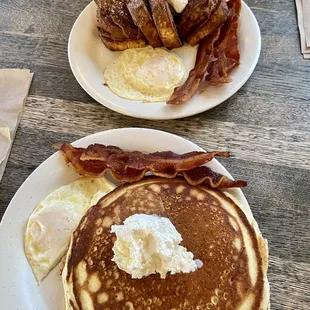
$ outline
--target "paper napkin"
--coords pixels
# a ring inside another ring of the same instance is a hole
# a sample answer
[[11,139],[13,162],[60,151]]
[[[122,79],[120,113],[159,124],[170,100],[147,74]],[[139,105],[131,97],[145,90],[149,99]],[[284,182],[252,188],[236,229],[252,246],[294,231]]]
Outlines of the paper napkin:
[[310,59],[310,0],[295,0],[296,4],[297,11],[298,25],[300,34],[301,50],[302,53],[305,59]]
[[33,74],[27,69],[0,69],[0,181],[1,181],[6,165],[11,148],[23,109],[25,100],[28,94]]

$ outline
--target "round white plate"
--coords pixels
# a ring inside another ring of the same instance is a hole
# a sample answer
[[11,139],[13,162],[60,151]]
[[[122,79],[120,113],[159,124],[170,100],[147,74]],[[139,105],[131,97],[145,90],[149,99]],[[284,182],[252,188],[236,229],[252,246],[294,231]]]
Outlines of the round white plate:
[[[0,285],[1,309],[40,310],[61,310],[63,298],[60,270],[58,266],[43,280],[40,286],[38,286],[24,254],[23,243],[24,230],[28,219],[34,208],[44,197],[57,188],[79,178],[72,169],[66,166],[59,151],[45,161],[29,176],[16,193],[9,205],[0,225]],[[131,128],[110,130],[91,135],[76,141],[73,145],[85,147],[93,143],[100,143],[108,145],[115,145],[127,150],[137,150],[147,152],[170,150],[179,153],[191,151],[202,151],[200,147],[185,139],[165,132],[147,129]],[[246,211],[251,213],[247,202],[240,189],[233,189],[229,191],[239,200]],[[215,171],[231,177],[227,170],[214,158],[208,165]]]
[[[109,64],[118,56],[120,52],[113,52],[107,49],[101,41],[97,34],[96,23],[96,4],[92,1],[83,11],[77,19],[71,31],[68,44],[68,52],[69,62],[73,73],[76,79],[84,90],[97,101],[108,108],[122,114],[140,118],[151,119],[175,119],[194,115],[212,108],[226,100],[239,90],[248,79],[252,73],[257,63],[261,48],[261,37],[259,27],[254,15],[247,5],[243,2],[240,18],[239,31],[239,45],[241,58],[240,60],[241,64],[229,76],[233,79],[231,83],[214,87],[210,87],[204,92],[199,92],[190,100],[184,104],[176,106],[168,105],[164,102],[152,103],[145,103],[136,101],[132,101],[121,98],[115,94],[106,86],[104,86],[104,78],[103,74],[106,67]],[[188,45],[173,50],[184,60],[187,73],[193,68],[195,60],[197,47],[191,47]]]

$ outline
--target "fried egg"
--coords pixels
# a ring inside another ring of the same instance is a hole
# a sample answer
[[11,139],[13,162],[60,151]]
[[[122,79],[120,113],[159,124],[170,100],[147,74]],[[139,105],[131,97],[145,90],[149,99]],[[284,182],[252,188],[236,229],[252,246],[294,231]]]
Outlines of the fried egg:
[[72,231],[77,227],[82,217],[91,206],[96,204],[103,196],[114,189],[114,185],[104,178],[95,178],[85,177],[59,188],[55,190],[46,197],[38,204],[29,218],[26,229],[24,239],[24,243],[25,253],[29,263],[38,282],[40,282],[61,259],[68,247]]
[[186,73],[185,67],[181,58],[176,54],[161,48],[153,48],[149,46],[145,48],[128,49],[120,53],[120,56],[111,64],[107,67],[104,73],[105,81],[111,90],[119,96],[126,99],[149,102],[154,102],[167,101],[171,96],[175,87],[179,86],[184,82]]

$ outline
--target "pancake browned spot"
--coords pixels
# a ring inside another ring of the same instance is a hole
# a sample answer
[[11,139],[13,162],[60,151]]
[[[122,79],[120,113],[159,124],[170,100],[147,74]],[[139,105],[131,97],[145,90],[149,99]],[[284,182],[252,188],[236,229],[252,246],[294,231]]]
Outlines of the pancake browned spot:
[[[268,282],[266,277],[267,265],[267,246],[250,214],[246,214],[229,198],[219,191],[202,186],[191,186],[181,178],[169,179],[150,177],[136,183],[121,186],[100,200],[98,204],[90,209],[81,221],[72,238],[63,275],[68,309],[208,309],[214,307],[218,309],[267,309],[269,301]],[[136,213],[155,214],[169,218],[183,237],[182,245],[192,252],[194,256],[203,262],[203,267],[189,274],[168,275],[163,281],[158,273],[141,279],[132,279],[130,275],[119,269],[112,260],[113,254],[112,248],[115,241],[115,235],[110,232],[111,224],[120,224],[128,217]]]

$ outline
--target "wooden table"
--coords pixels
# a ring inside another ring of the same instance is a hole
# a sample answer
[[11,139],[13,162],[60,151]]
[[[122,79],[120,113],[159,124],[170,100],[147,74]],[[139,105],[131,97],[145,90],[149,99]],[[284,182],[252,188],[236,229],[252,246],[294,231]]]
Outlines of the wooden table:
[[249,185],[244,192],[263,233],[269,242],[270,256],[269,278],[271,286],[271,309],[310,310],[310,101],[310,62],[301,57],[294,1],[281,0],[269,1],[248,0],[248,4],[254,12],[261,28],[262,38],[262,50],[260,60],[252,76],[239,92],[218,107],[199,115],[180,120],[158,121],[146,121],[123,116],[107,109],[98,104],[83,91],[72,75],[67,58],[67,42],[71,26],[88,1],[53,0],[49,1],[37,0],[1,0],[0,5],[0,67],[19,67],[30,68],[34,73],[34,78],[3,180],[0,185],[0,216],[2,216],[11,198],[25,179],[37,166],[54,152],[51,146],[55,141],[71,141],[92,133],[113,128],[128,127],[147,127],[168,131],[189,139],[207,150],[228,150],[233,154],[233,158],[221,161],[235,177],[248,180]]

